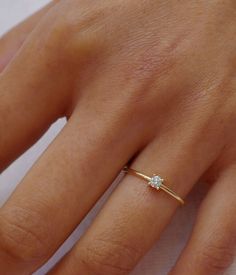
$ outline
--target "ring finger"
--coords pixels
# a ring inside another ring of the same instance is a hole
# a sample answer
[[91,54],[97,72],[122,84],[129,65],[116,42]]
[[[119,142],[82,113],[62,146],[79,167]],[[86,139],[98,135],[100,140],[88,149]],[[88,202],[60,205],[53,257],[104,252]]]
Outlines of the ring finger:
[[[162,191],[157,192],[144,184],[143,180],[136,177],[127,176],[115,191],[96,219],[94,223],[74,248],[51,272],[51,274],[68,274],[72,275],[77,274],[126,274],[130,272],[138,261],[153,244],[157,239],[170,220],[177,207],[179,202]],[[217,155],[215,144],[206,142],[206,140],[212,140],[208,137],[200,142],[197,138],[193,138],[191,134],[193,130],[183,131],[182,137],[176,127],[171,133],[166,133],[152,142],[136,159],[132,165],[136,169],[150,175],[156,172],[162,177],[167,180],[167,185],[182,197],[186,195],[201,175]],[[173,144],[173,140],[177,140],[177,136],[181,142]]]

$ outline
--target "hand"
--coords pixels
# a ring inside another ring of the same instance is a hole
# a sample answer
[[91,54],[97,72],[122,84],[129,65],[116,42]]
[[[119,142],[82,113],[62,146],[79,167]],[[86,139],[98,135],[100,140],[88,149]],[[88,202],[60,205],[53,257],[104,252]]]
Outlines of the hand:
[[[0,210],[0,265],[2,274],[30,274],[46,262],[80,222],[127,162],[133,159],[131,166],[149,175],[158,172],[181,197],[185,197],[200,178],[213,184],[203,203],[190,240],[171,273],[175,275],[208,275],[221,273],[232,263],[234,254],[236,222],[234,215],[236,208],[235,186],[236,168],[236,78],[236,29],[235,4],[231,1],[142,1],[122,0],[96,1],[68,0],[54,2],[3,38],[0,50],[0,58],[3,70],[0,79],[0,166],[2,170],[36,141],[56,119],[65,115],[68,119],[67,125],[27,175],[7,202]],[[143,180],[128,175],[121,182],[87,232],[78,243],[50,273],[57,275],[128,274],[139,260],[157,240],[178,206],[178,202],[162,191],[157,192],[147,187]]]

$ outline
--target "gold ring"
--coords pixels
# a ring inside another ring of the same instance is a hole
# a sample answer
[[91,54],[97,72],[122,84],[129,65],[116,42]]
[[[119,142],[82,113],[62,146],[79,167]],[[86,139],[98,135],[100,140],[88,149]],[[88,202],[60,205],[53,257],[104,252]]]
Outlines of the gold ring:
[[163,184],[164,180],[159,176],[154,174],[152,177],[150,177],[134,169],[133,169],[126,166],[123,169],[124,172],[128,174],[134,175],[147,181],[149,186],[156,189],[157,190],[162,190],[174,198],[183,205],[184,204],[184,200],[180,197],[173,191],[165,185]]

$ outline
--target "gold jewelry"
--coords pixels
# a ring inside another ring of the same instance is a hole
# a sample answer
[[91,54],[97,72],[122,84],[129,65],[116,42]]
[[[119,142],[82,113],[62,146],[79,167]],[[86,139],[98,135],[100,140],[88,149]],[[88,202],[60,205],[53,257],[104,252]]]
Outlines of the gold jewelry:
[[162,190],[174,198],[183,205],[184,204],[184,200],[181,198],[173,191],[165,185],[163,184],[164,180],[159,176],[154,174],[152,177],[150,177],[138,171],[133,169],[126,166],[122,169],[125,173],[133,175],[143,179],[149,183],[147,184],[151,187],[156,189],[157,190],[161,189]]

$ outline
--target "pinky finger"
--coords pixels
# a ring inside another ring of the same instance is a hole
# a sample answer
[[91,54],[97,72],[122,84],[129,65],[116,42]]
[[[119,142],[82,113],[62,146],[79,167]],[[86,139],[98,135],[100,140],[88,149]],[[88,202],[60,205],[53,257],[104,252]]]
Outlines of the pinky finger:
[[236,245],[236,221],[235,217],[236,205],[236,188],[235,184],[236,174],[236,168],[235,165],[225,171],[215,184],[203,203],[201,207],[197,221],[191,237],[187,245],[170,275],[183,275],[187,274],[196,275],[212,275],[223,274],[234,261],[234,257]]

